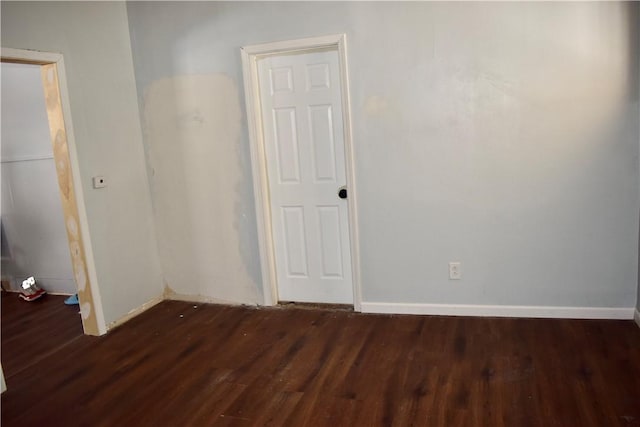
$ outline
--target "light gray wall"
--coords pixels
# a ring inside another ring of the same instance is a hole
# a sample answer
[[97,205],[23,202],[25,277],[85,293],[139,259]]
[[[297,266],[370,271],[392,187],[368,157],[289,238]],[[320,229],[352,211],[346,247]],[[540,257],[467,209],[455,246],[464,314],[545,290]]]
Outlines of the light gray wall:
[[[161,293],[162,283],[146,172],[125,3],[75,2],[69,3],[1,2],[2,47],[42,50],[63,53],[65,62],[72,117],[94,255],[106,322],[110,323]],[[92,190],[91,179],[92,175],[105,175],[109,186],[101,190]]]
[[[637,6],[624,3],[192,3],[130,2],[127,6],[155,213],[159,223],[160,249],[166,281],[180,293],[196,293],[244,301],[251,300],[261,286],[239,47],[243,45],[343,32],[348,36],[362,259],[364,301],[395,302],[631,307],[636,297],[638,253],[638,95],[638,39],[630,36],[637,25]],[[448,282],[447,262],[462,261],[463,281]],[[199,257],[187,259],[172,252],[175,247],[189,249]],[[172,187],[172,177],[181,183]]]
[[1,205],[1,214],[4,231],[2,274],[10,280],[13,289],[19,289],[22,280],[29,276],[34,276],[39,286],[50,292],[73,294],[77,292],[58,187],[56,169],[50,135],[41,73],[39,65],[2,63],[0,67],[1,87],[1,174],[2,178]]

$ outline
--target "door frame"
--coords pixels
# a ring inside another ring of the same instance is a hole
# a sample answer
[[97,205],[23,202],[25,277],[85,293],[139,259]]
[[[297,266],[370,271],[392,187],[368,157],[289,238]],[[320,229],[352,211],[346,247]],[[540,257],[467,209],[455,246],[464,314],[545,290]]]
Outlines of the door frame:
[[[88,335],[102,335],[107,332],[102,303],[99,290],[94,258],[92,249],[76,144],[74,136],[63,55],[59,53],[1,47],[0,62],[30,64],[40,66],[43,86],[45,94],[48,121],[53,148],[60,195],[74,274],[74,281],[78,287],[78,277],[84,276],[86,283],[84,291],[78,290],[81,315],[84,333]],[[75,223],[76,227],[69,225]]]
[[242,63],[252,168],[254,196],[261,268],[264,305],[270,306],[278,303],[277,280],[269,194],[266,156],[264,143],[257,61],[266,57],[284,54],[306,53],[321,50],[331,49],[337,51],[339,59],[345,152],[346,184],[350,194],[347,200],[348,212],[354,310],[361,311],[361,295],[359,246],[357,214],[355,168],[350,109],[350,99],[348,77],[346,34],[335,34],[324,36],[282,41],[245,46],[241,48]]

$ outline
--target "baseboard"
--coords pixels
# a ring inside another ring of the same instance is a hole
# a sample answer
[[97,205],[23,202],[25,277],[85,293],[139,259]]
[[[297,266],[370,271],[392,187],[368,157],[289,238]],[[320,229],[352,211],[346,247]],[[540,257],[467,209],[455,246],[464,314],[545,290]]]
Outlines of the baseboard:
[[250,304],[219,299],[214,298],[200,295],[191,295],[179,294],[172,292],[165,292],[164,300],[171,300],[188,302],[199,303],[217,304],[226,305],[233,305],[237,306],[242,305],[249,305],[254,306],[258,304]]
[[136,308],[132,310],[122,317],[117,320],[112,322],[107,326],[107,330],[110,331],[125,323],[135,317],[156,305],[163,301],[163,296],[158,296]]
[[47,294],[51,295],[60,296],[69,296],[74,295],[74,294],[62,292],[51,292],[47,291]]
[[168,300],[184,301],[186,302],[231,305],[248,305],[236,302],[223,300],[197,295],[189,295],[177,294],[168,288],[166,288],[163,294],[145,303],[139,307],[131,311],[124,316],[108,325],[107,329],[110,331],[114,329],[163,301]]
[[640,312],[637,308],[634,313],[634,319],[636,324],[640,327]]
[[[429,315],[463,316],[498,317],[541,318],[595,319],[610,319],[629,320],[634,318],[634,308],[584,307],[529,306],[485,305],[428,304],[404,303],[391,303],[361,302],[361,312],[367,313],[406,314]],[[636,310],[636,321],[638,321],[638,313]]]
[[[70,296],[74,294],[59,292],[53,292],[47,291],[45,292],[49,295],[60,296]],[[3,292],[12,293],[20,293],[21,291],[17,289],[3,289]]]

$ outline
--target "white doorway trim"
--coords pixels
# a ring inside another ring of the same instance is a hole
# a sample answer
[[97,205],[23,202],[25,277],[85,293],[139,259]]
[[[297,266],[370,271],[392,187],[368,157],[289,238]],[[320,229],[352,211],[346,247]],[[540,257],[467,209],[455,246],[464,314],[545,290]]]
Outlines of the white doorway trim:
[[361,311],[361,293],[358,232],[354,156],[351,125],[347,59],[345,34],[332,35],[260,44],[242,47],[241,50],[252,168],[254,192],[262,278],[264,305],[276,305],[278,300],[275,257],[271,225],[271,215],[269,201],[269,192],[266,157],[264,144],[257,62],[260,58],[286,53],[298,53],[324,49],[333,49],[338,52],[340,71],[345,150],[346,178],[349,195],[347,199],[348,207],[350,243],[350,253],[352,265],[353,298],[355,311]]
[[46,67],[53,67],[51,75],[55,76],[53,84],[57,84],[57,89],[59,93],[59,103],[61,107],[63,121],[60,125],[64,127],[66,138],[62,138],[67,150],[69,159],[69,168],[71,172],[71,180],[70,184],[73,188],[74,200],[73,205],[79,227],[80,243],[84,257],[84,262],[88,276],[86,280],[88,291],[79,296],[83,304],[83,299],[92,306],[91,310],[95,317],[95,322],[91,322],[91,315],[87,318],[82,316],[84,332],[90,335],[102,335],[107,332],[102,303],[99,290],[94,258],[93,254],[85,205],[76,144],[74,136],[63,55],[59,53],[44,52],[40,51],[7,48],[1,47],[1,62],[13,62],[40,65],[42,70]]

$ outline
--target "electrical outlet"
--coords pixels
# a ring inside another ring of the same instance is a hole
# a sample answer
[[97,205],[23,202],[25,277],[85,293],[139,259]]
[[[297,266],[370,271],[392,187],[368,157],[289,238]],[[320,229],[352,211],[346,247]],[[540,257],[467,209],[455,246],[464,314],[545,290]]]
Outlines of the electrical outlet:
[[461,263],[459,262],[449,262],[449,279],[452,280],[460,280],[461,278]]

